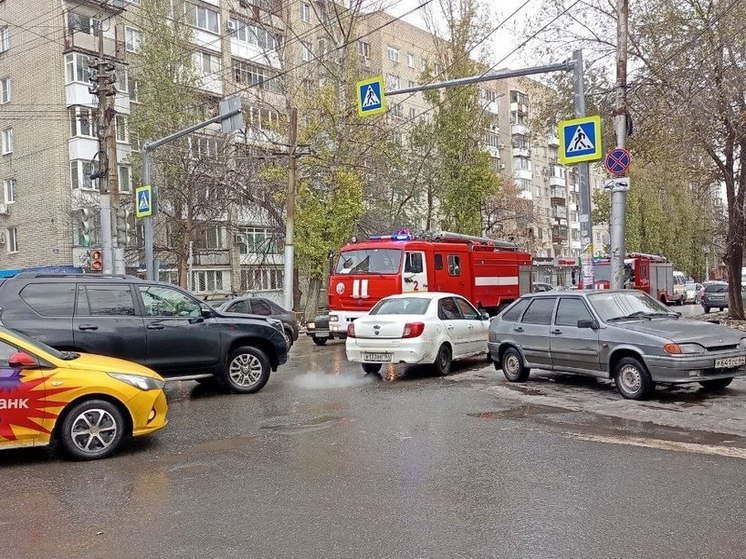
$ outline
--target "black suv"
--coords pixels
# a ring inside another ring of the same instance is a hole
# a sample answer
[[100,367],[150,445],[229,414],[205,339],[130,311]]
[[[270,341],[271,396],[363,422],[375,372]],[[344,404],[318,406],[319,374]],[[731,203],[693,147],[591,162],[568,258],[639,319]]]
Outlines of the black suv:
[[260,390],[267,382],[271,372],[287,361],[288,349],[280,322],[269,318],[231,316],[220,313],[176,286],[158,282],[147,282],[131,276],[61,275],[22,273],[0,283],[0,309],[2,323],[8,327],[36,338],[60,350],[94,353],[135,361],[153,369],[165,377],[188,376],[197,380],[213,375],[223,386],[236,393],[251,393]]

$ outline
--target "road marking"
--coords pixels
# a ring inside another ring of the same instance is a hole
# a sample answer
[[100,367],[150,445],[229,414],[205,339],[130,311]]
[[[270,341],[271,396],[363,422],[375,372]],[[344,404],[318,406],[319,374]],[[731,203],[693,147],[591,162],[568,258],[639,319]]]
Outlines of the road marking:
[[680,442],[657,439],[639,437],[617,436],[611,436],[571,433],[567,432],[563,433],[571,438],[585,441],[612,444],[634,446],[679,452],[684,452],[700,454],[721,456],[742,459],[746,459],[746,449],[693,443]]

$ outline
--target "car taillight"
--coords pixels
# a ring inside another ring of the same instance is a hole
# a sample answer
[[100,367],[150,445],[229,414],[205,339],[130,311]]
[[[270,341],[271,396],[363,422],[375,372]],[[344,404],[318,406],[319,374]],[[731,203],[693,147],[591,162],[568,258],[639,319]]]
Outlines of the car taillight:
[[405,324],[402,337],[405,338],[412,338],[420,336],[424,330],[425,324],[420,322],[414,323],[407,323]]
[[350,323],[347,328],[347,336],[351,338],[355,338],[355,330],[354,323]]

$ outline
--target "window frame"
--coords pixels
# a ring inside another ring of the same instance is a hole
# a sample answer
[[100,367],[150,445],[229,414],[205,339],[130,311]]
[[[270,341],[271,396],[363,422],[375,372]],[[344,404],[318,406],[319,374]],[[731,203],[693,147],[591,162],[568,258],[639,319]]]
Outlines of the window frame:
[[19,252],[18,241],[18,235],[17,226],[12,226],[7,228],[6,229],[6,249],[8,254],[15,254]]
[[12,79],[8,76],[0,79],[0,105],[10,103],[12,99]]
[[2,130],[2,137],[0,143],[2,143],[2,155],[9,155],[13,153],[14,145],[13,130],[12,126]]
[[7,52],[10,48],[10,38],[9,25],[4,26],[0,27],[0,53]]
[[3,180],[3,197],[5,205],[15,204],[16,200],[16,191],[17,183],[15,178],[8,178]]
[[400,50],[398,47],[387,45],[387,57],[389,61],[399,64],[400,60]]
[[124,30],[125,36],[125,50],[128,52],[134,53],[138,52],[142,43],[142,31],[135,27],[129,26],[125,26]]
[[573,324],[563,323],[559,323],[557,320],[559,317],[561,306],[563,301],[579,301],[583,307],[586,311],[588,315],[587,319],[592,320],[596,320],[591,310],[585,300],[581,297],[574,297],[560,296],[556,306],[553,319],[553,324],[557,326],[573,327],[577,327],[577,319]]
[[[137,299],[133,293],[131,284],[118,284],[109,283],[105,284],[78,284],[77,293],[77,299],[74,307],[75,311],[75,317],[89,317],[98,319],[105,318],[113,318],[120,319],[123,317],[137,317],[139,320],[139,307]],[[95,314],[89,294],[89,289],[94,292],[97,291],[118,291],[122,293],[126,290],[129,293],[132,313]],[[80,312],[80,305],[82,301],[86,305],[85,310],[88,312]]]
[[304,2],[300,2],[300,17],[303,22],[310,23],[311,19],[311,4]]
[[[461,266],[460,264],[461,256],[457,254],[449,254],[447,257],[447,265],[448,275],[451,277],[461,277]],[[458,273],[453,273],[453,268],[454,264],[457,267]]]
[[[551,326],[553,322],[559,296],[550,296],[548,297],[534,297],[530,304],[523,312],[521,316],[520,323],[523,324],[529,324],[539,326]],[[548,322],[545,323],[541,322],[528,322],[525,320],[526,316],[526,313],[530,311],[531,307],[538,302],[544,301],[548,300],[552,301],[552,309],[549,316]]]

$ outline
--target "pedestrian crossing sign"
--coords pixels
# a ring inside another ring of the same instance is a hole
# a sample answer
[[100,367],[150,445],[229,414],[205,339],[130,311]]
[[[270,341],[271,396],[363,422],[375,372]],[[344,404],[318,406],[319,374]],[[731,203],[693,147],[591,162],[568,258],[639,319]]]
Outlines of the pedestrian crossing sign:
[[561,164],[567,165],[603,159],[601,136],[601,119],[599,115],[594,115],[559,122],[558,127],[560,142],[559,157]]
[[135,193],[135,213],[137,218],[142,218],[154,216],[154,208],[152,186],[150,185],[147,185],[136,188]]
[[360,81],[356,83],[358,113],[359,117],[381,114],[386,111],[384,86],[383,76],[376,76],[376,77]]

